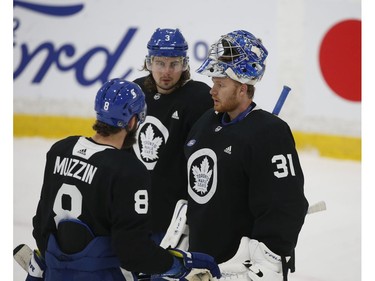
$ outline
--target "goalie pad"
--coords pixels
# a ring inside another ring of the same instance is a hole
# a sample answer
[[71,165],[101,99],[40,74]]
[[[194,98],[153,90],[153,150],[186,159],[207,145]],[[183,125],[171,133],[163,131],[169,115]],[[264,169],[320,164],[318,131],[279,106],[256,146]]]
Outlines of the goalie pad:
[[170,248],[177,248],[186,251],[189,245],[188,242],[188,235],[189,231],[188,226],[186,223],[187,219],[186,215],[187,211],[187,207],[188,205],[186,200],[180,199],[176,204],[172,218],[169,226],[164,237],[159,245],[165,249]]

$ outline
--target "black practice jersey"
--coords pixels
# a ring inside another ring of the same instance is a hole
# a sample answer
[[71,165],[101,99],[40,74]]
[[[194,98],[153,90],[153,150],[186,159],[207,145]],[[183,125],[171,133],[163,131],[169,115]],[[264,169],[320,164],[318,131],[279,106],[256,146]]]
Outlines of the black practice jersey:
[[40,250],[44,254],[50,233],[56,234],[57,224],[64,219],[79,219],[90,227],[95,236],[107,236],[111,238],[113,250],[121,262],[121,266],[130,271],[150,273],[161,273],[167,271],[172,264],[172,256],[166,251],[149,240],[149,232],[146,227],[148,218],[148,195],[150,184],[148,172],[142,163],[132,154],[123,150],[119,150],[111,146],[97,144],[91,139],[77,136],[73,136],[59,141],[52,146],[47,155],[43,185],[41,195],[36,214],[33,220],[33,235]]
[[151,174],[152,189],[151,190],[151,202],[152,230],[156,232],[160,231],[165,232],[168,227],[171,220],[176,202],[180,199],[187,199],[187,181],[186,160],[184,156],[183,148],[188,132],[196,121],[205,111],[213,106],[213,102],[209,93],[210,87],[202,82],[190,80],[183,86],[170,94],[160,94],[153,92],[148,92],[144,87],[144,83],[145,77],[133,81],[140,85],[145,93],[147,106],[147,116],[145,121],[139,128],[137,134],[137,142],[133,148],[136,155],[145,165]]
[[295,147],[295,143],[289,126],[279,118],[256,107],[242,121],[224,126],[221,122],[223,114],[216,114],[213,109],[207,111],[191,130],[185,146],[185,153],[188,160],[188,222],[190,231],[189,240],[189,251],[200,251],[212,255],[218,263],[224,262],[234,256],[238,248],[242,236],[246,236],[264,243],[273,251],[280,255],[290,255],[296,244],[298,235],[304,222],[308,204],[304,194],[304,177]]

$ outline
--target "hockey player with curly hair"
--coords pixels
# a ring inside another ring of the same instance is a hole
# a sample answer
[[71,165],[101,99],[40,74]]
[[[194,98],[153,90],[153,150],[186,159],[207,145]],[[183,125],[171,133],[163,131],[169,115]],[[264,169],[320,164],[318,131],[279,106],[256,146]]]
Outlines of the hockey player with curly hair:
[[50,281],[65,281],[69,280],[82,281],[133,281],[136,273],[152,274],[158,277],[168,277],[180,279],[191,279],[196,272],[207,271],[214,277],[220,277],[220,272],[213,258],[205,254],[184,252],[176,249],[164,249],[157,245],[150,239],[148,226],[149,214],[148,202],[150,185],[149,173],[142,163],[131,153],[125,150],[133,145],[136,128],[145,121],[146,115],[145,97],[140,87],[135,83],[120,79],[113,79],[106,82],[97,93],[95,101],[96,121],[93,127],[95,134],[91,137],[71,136],[56,142],[47,153],[43,184],[36,214],[33,219],[33,233],[38,249],[34,251],[28,269],[27,281],[45,280]]

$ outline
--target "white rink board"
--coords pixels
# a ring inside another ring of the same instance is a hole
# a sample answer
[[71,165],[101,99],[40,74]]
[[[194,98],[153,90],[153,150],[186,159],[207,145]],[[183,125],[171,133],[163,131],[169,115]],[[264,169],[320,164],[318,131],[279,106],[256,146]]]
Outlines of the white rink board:
[[[361,103],[338,98],[325,83],[316,62],[318,54],[319,43],[326,32],[333,24],[350,18],[361,20],[361,0],[323,0],[309,1],[294,0],[286,1],[270,0],[266,1],[238,0],[230,8],[225,6],[223,1],[210,0],[204,1],[192,0],[187,3],[178,3],[167,0],[161,0],[156,3],[146,1],[98,0],[94,1],[58,0],[45,0],[37,2],[27,0],[27,3],[42,5],[47,12],[40,13],[21,4],[25,1],[16,1],[13,10],[13,44],[14,95],[14,113],[41,114],[93,117],[93,98],[104,79],[123,76],[130,81],[144,74],[140,71],[146,52],[146,44],[156,27],[167,28],[180,28],[189,44],[189,53],[193,79],[200,80],[211,85],[211,79],[195,73],[205,56],[208,47],[223,34],[238,29],[246,29],[261,38],[269,53],[266,72],[263,79],[256,87],[255,102],[267,111],[272,109],[284,84],[292,88],[291,94],[280,116],[289,123],[293,130],[359,137],[361,133]],[[66,9],[68,15],[64,16],[51,15],[51,6]],[[32,55],[39,48],[45,51]]]

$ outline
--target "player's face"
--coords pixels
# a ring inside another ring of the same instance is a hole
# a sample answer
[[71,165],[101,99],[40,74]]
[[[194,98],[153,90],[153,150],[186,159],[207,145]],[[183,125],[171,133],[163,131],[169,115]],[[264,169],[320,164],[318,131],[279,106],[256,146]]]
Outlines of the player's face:
[[241,84],[229,78],[219,78],[215,77],[213,79],[212,77],[213,85],[210,91],[210,93],[214,102],[214,109],[219,112],[228,112],[230,116],[231,114],[239,110],[241,105],[239,97],[239,94],[241,90]]
[[155,81],[158,92],[162,94],[167,94],[171,93],[174,89],[182,74],[183,70],[183,61],[181,57],[153,57],[151,63],[152,75]]

